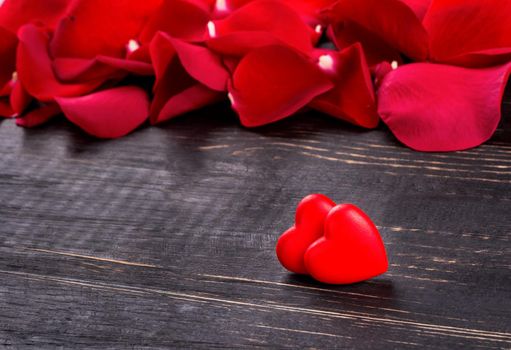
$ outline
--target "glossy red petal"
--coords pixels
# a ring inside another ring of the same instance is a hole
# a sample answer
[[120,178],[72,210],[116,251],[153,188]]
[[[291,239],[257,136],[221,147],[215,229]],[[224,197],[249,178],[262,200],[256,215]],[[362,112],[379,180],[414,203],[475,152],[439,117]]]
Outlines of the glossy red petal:
[[403,2],[409,7],[413,10],[417,17],[421,20],[423,19],[431,4],[432,0],[400,0]]
[[219,91],[226,91],[227,81],[229,78],[229,74],[223,65],[219,56],[211,51],[210,49],[197,45],[190,44],[180,40],[173,39],[169,37],[168,39],[174,48],[183,66],[190,75],[198,81],[211,89]]
[[307,104],[315,97],[334,87],[328,77],[320,70],[318,66],[294,50],[285,46],[268,46],[253,51],[241,60],[234,73],[230,89],[234,109],[238,112],[242,124],[251,127],[267,124],[284,118],[294,113]]
[[453,64],[462,64],[466,66],[481,66],[507,62],[511,59],[511,1],[501,0],[433,0],[430,8],[424,20],[424,24],[429,33],[430,39],[431,58],[435,61]]
[[29,128],[39,126],[47,122],[54,117],[61,113],[60,107],[55,103],[50,103],[41,106],[27,113],[20,117],[16,118],[16,123],[18,126],[25,127]]
[[[151,123],[154,124],[168,120],[177,116],[203,107],[218,101],[225,94],[221,94],[200,83],[190,75],[183,65],[183,63],[178,56],[172,42],[166,34],[162,33],[157,33],[151,43],[150,50],[156,76],[156,81],[154,87],[154,97],[151,105],[150,118]],[[194,67],[189,68],[192,72]],[[178,46],[182,45],[181,41]],[[185,47],[184,51],[188,51]]]
[[333,5],[337,0],[285,0],[283,1],[297,11],[305,22],[312,26],[316,26],[318,24],[325,24],[324,19],[322,13],[323,10]]
[[474,69],[425,63],[417,63],[403,66],[388,73],[383,79],[378,91],[378,110],[382,119],[401,142],[416,150],[425,151],[452,151],[461,150],[477,146],[489,139],[495,131],[501,116],[501,100],[511,66],[510,64],[484,69]]
[[141,125],[147,118],[149,114],[149,102],[148,97],[145,91],[135,86],[127,86],[101,91],[85,96],[69,98],[57,98],[56,101],[60,106],[63,112],[68,119],[91,135],[101,138],[117,138],[126,135]]
[[[373,128],[377,126],[379,119],[376,108],[376,103],[375,96],[369,69],[360,45],[356,44],[340,52],[329,50],[318,50],[316,56],[324,70],[328,73],[333,83],[335,84],[334,88],[317,97],[311,102],[310,106],[332,116],[366,128]],[[331,63],[331,68],[327,65]]]
[[29,94],[35,97],[41,101],[50,101],[57,96],[74,96],[83,94],[92,90],[98,86],[101,82],[86,82],[79,84],[65,84],[61,82],[56,78],[52,68],[52,64],[47,50],[48,36],[44,31],[31,24],[27,24],[21,28],[18,33],[19,43],[17,51],[17,67],[18,77]]
[[18,80],[14,85],[9,99],[13,112],[18,115],[21,115],[33,100],[33,99],[23,87],[21,83]]
[[221,100],[225,95],[219,93],[219,92],[212,90],[201,84],[196,84],[171,97],[165,101],[165,103],[152,120],[152,124],[160,123],[181,115],[201,108],[215,103]]
[[428,55],[428,35],[414,11],[403,2],[399,0],[340,0],[331,10],[332,19],[334,24],[339,22],[346,21],[355,23],[369,32],[379,37],[382,41],[411,58],[417,60],[425,60]]
[[221,53],[228,54],[237,53],[244,54],[252,49],[271,44],[285,44],[304,52],[310,52],[312,48],[312,41],[314,37],[314,31],[303,22],[298,13],[289,6],[279,1],[273,0],[256,0],[233,12],[224,19],[209,23],[211,38],[207,45]]
[[129,41],[137,38],[143,26],[160,4],[161,0],[80,0],[76,0],[72,4],[66,14],[57,26],[50,48],[53,57],[69,57],[92,58],[98,55],[103,55],[117,57],[124,57],[126,50],[126,45]]
[[328,30],[328,34],[331,39],[339,49],[344,49],[358,43],[362,45],[367,61],[371,67],[385,61],[402,63],[402,59],[399,51],[381,39],[377,34],[373,33],[356,23],[347,21],[342,21],[332,25]]
[[209,8],[207,4],[196,1],[188,0],[164,0],[163,4],[147,23],[140,37],[141,43],[149,43],[158,32],[164,32],[175,38],[191,41],[202,41],[206,39],[208,34],[207,25],[211,18]]
[[149,46],[150,55],[155,73],[156,79],[155,85],[157,85],[164,75],[170,62],[177,56],[176,52],[174,48],[164,33],[157,33],[152,40]]
[[52,29],[66,10],[71,0],[46,0],[42,1],[34,0],[4,0],[0,7],[0,26],[9,30],[13,33],[16,33],[20,26],[29,23],[39,23]]
[[72,81],[106,80],[124,76],[128,73],[145,76],[155,74],[151,64],[143,62],[106,56],[98,56],[93,59],[71,58],[58,58],[53,61],[53,67],[56,74],[61,80]]

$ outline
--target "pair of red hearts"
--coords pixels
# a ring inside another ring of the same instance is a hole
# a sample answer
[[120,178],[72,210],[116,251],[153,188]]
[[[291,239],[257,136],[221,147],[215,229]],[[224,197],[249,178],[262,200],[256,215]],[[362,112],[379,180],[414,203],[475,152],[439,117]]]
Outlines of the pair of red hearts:
[[363,281],[384,273],[388,268],[388,262],[384,245],[377,229],[372,221],[361,209],[351,204],[343,204],[337,205],[329,198],[320,194],[313,194],[304,198],[297,207],[295,225],[286,231],[277,241],[276,252],[279,260],[284,267],[292,272],[300,274],[308,274],[320,282],[331,284],[350,284]]

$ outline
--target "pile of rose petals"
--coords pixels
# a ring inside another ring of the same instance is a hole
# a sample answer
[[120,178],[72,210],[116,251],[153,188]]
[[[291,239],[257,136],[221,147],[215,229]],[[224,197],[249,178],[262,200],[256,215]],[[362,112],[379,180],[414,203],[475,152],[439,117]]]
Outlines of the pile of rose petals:
[[135,0],[0,0],[0,116],[15,118],[17,124],[26,127],[37,126],[60,114],[90,134],[103,138],[114,138],[126,135],[144,123],[158,124],[191,111],[228,99],[244,127],[254,127],[278,121],[304,109],[313,109],[364,128],[375,128],[381,119],[401,142],[414,149],[424,151],[453,151],[477,146],[492,137],[501,117],[501,100],[511,67],[511,0]]

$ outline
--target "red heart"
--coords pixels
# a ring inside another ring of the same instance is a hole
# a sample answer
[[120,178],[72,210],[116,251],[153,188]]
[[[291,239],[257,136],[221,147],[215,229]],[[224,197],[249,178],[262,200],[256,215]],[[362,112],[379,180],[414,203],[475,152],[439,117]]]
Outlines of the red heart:
[[319,194],[313,194],[306,197],[299,203],[296,213],[295,225],[286,231],[279,239],[276,246],[277,257],[282,265],[291,272],[302,274],[308,274],[304,264],[304,253],[314,241],[323,236],[324,221],[328,213],[336,204],[326,196]]
[[323,283],[336,284],[349,284],[363,281],[384,273],[389,268],[384,244],[375,225],[361,209],[351,204],[341,204],[331,209],[325,220],[324,236],[315,241],[307,250],[304,257],[305,265],[308,272],[313,278]]

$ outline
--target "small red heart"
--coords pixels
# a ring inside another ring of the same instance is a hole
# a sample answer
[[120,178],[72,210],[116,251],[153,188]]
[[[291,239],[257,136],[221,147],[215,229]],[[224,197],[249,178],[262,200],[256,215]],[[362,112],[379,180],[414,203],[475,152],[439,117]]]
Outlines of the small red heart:
[[279,239],[276,246],[277,257],[282,265],[291,272],[302,274],[308,274],[304,264],[304,255],[309,246],[319,238],[323,236],[324,221],[328,213],[336,204],[326,196],[319,194],[313,194],[306,197],[299,203],[296,213],[295,225],[286,231]]
[[305,252],[304,260],[307,271],[313,278],[323,283],[336,284],[350,284],[366,280],[386,272],[388,268],[388,263],[385,248],[382,240],[376,227],[369,217],[359,208],[351,204],[341,204],[331,209],[325,220],[324,236],[315,241]]

